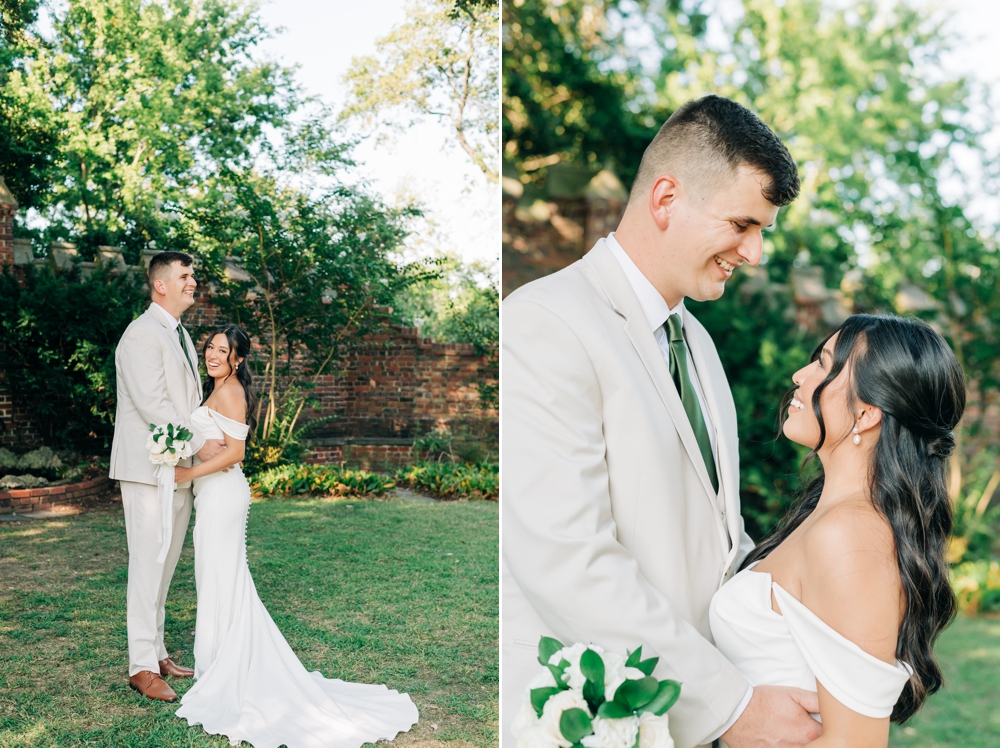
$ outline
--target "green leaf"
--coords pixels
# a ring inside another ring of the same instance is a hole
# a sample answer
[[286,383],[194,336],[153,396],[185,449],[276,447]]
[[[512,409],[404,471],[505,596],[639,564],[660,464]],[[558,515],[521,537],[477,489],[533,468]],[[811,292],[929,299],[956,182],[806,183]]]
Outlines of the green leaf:
[[560,692],[561,689],[554,687],[544,687],[530,690],[530,701],[532,706],[536,712],[537,716],[541,717],[543,712],[544,705],[550,697]]
[[541,636],[538,647],[539,661],[543,666],[548,665],[549,660],[553,655],[565,646],[555,638]]
[[593,730],[591,719],[584,710],[577,708],[572,708],[564,711],[560,718],[560,730],[564,737],[572,743],[576,743],[586,736],[592,734]]
[[653,699],[638,710],[641,712],[649,711],[658,716],[660,716],[665,713],[672,707],[679,697],[681,690],[681,684],[672,680],[664,680],[659,682],[656,694]]
[[552,674],[558,686],[564,690],[569,688],[569,686],[563,679],[563,675],[569,663],[566,659],[561,659],[558,665],[546,665]]
[[642,647],[641,644],[638,648],[630,653],[626,661],[626,667],[638,667],[638,665],[641,660]]
[[658,690],[658,683],[656,679],[651,677],[646,677],[638,680],[627,680],[619,687],[615,694],[614,700],[626,707],[631,712],[644,706],[656,697]]
[[604,682],[605,670],[603,661],[599,654],[593,650],[588,649],[583,652],[580,662],[581,671],[587,679],[583,688],[583,695],[592,710],[596,710],[605,699],[605,693]]
[[653,657],[642,661],[634,666],[647,676],[651,676],[658,662],[659,658],[657,657]]
[[595,651],[591,649],[587,649],[582,654],[580,661],[580,667],[583,674],[588,680],[601,685],[603,688],[605,673],[605,668],[602,657]]
[[617,701],[606,701],[598,707],[597,715],[606,719],[619,719],[633,715],[632,711]]
[[151,423],[149,424],[150,428],[150,431],[155,431],[156,429],[156,425]]

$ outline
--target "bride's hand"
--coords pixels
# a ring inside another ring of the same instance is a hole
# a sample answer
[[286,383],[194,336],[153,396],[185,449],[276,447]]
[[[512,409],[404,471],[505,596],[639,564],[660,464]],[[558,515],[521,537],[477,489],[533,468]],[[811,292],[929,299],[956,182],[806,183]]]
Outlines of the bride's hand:
[[173,469],[175,470],[174,483],[182,483],[190,481],[189,475],[192,468],[177,466]]

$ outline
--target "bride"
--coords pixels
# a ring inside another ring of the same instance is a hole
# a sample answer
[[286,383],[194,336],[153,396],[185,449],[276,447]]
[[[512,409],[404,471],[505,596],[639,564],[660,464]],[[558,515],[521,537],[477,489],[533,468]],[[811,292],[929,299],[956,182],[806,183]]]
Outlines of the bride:
[[809,447],[822,464],[822,473],[805,488],[801,498],[772,535],[750,552],[740,572],[715,595],[710,612],[711,628],[719,650],[756,685],[794,686],[817,692],[823,735],[809,746],[886,747],[890,722],[904,723],[943,682],[932,652],[933,642],[954,615],[955,605],[944,556],[953,520],[946,484],[946,459],[954,449],[953,433],[965,406],[963,371],[945,341],[924,322],[887,316],[854,315],[816,349],[810,364],[792,376],[796,387],[786,399],[787,415],[782,431],[787,438]]
[[251,378],[246,362],[251,342],[245,331],[236,325],[225,325],[210,337],[203,350],[209,377],[205,387],[206,402],[192,413],[192,421],[210,438],[224,439],[227,447],[218,456],[189,468],[176,468],[176,482],[194,481],[196,520],[194,532],[197,615],[194,650],[196,682],[184,696],[176,713],[192,725],[201,724],[208,733],[226,735],[233,746],[245,741],[258,748],[352,748],[381,739],[391,739],[417,722],[418,711],[408,696],[381,685],[356,684],[323,677],[319,672],[307,672],[278,630],[258,596],[247,564],[245,535],[251,492],[239,464],[244,458],[246,441],[254,426]]

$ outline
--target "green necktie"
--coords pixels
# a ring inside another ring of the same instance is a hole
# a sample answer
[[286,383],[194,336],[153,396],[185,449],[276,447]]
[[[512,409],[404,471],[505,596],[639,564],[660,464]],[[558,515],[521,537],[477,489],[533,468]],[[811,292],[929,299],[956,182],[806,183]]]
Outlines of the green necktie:
[[677,389],[695,435],[714,489],[717,493],[719,486],[711,443],[707,427],[695,389],[689,375],[687,360],[687,352],[680,314],[670,314],[665,325],[668,335],[670,353],[669,360],[669,371]]
[[195,370],[188,351],[186,347],[183,332],[183,326],[179,323],[176,328],[176,329],[182,350],[188,362],[190,368],[197,380],[197,374]]

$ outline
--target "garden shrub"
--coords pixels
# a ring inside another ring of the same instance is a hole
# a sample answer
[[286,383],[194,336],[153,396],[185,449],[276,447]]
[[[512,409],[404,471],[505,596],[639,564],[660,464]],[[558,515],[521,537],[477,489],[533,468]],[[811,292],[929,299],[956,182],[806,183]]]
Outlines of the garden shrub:
[[116,404],[115,348],[124,330],[149,304],[144,277],[126,273],[115,275],[99,267],[84,279],[78,266],[63,270],[26,266],[22,284],[8,265],[0,274],[0,368],[15,400],[26,407],[43,441],[53,447],[107,452],[110,448]]
[[363,470],[350,469],[335,465],[296,464],[282,466],[261,472],[252,479],[252,488],[255,494],[266,496],[280,496],[285,497],[297,495],[312,494],[335,496],[379,496],[395,487],[396,483],[388,476]]
[[[55,452],[47,447],[42,447],[19,456],[4,448],[0,448],[0,476],[10,476],[20,472],[27,475],[19,475],[19,479],[31,477],[57,480],[63,476],[65,466],[63,462]],[[37,487],[24,485],[19,487]]]
[[958,602],[959,609],[966,614],[1000,610],[1000,560],[978,560],[961,563],[951,569],[951,580]]
[[499,482],[498,465],[490,463],[478,463],[420,462],[398,469],[394,476],[397,483],[442,497],[497,500],[499,493]]

